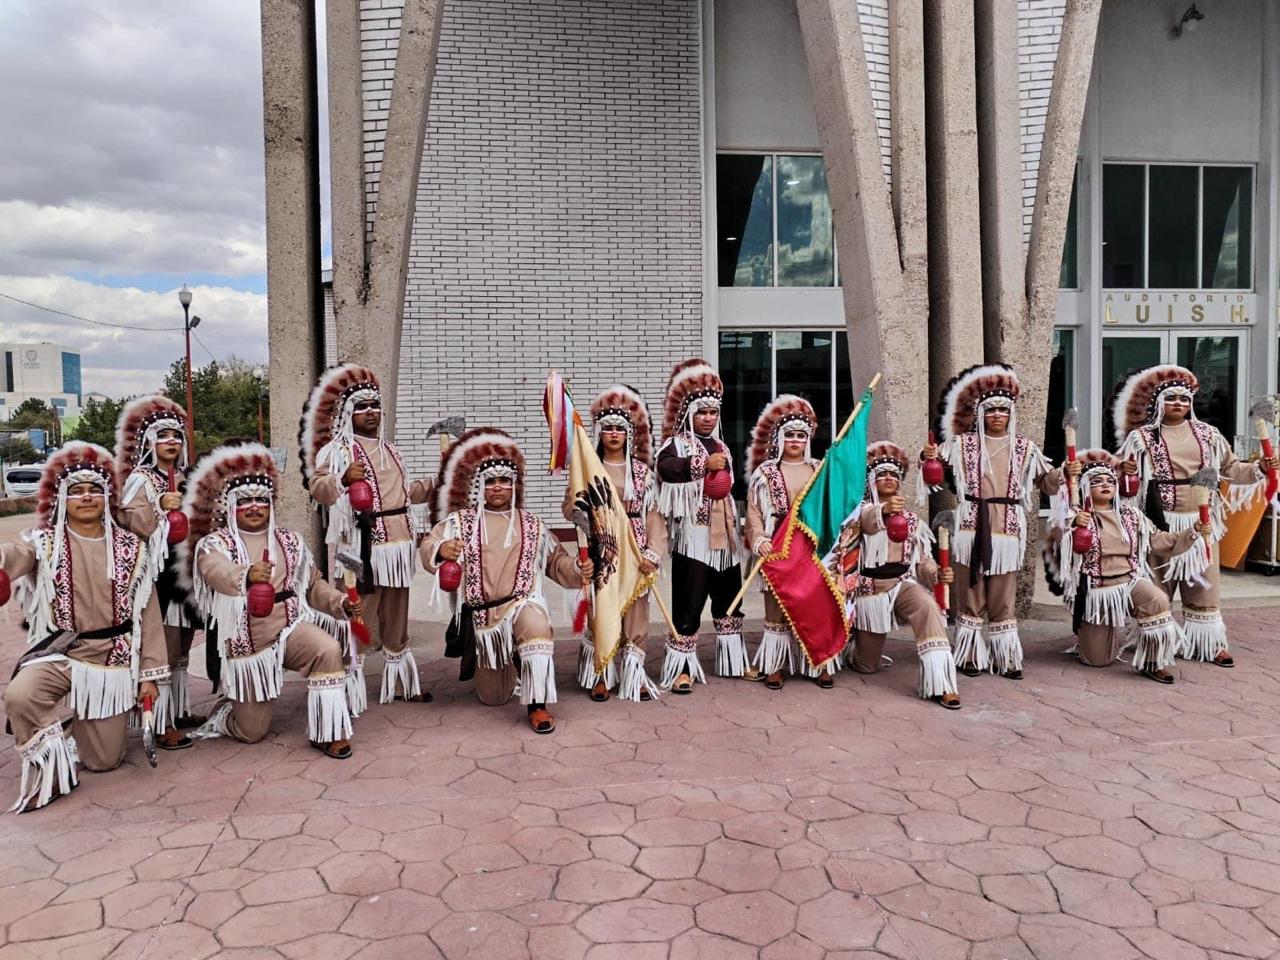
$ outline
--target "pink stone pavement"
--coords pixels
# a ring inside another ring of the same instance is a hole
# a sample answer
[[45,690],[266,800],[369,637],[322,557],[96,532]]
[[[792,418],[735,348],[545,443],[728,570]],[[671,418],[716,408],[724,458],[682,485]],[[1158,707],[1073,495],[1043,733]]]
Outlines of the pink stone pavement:
[[[456,664],[428,658],[439,644],[421,645],[435,704],[375,706],[358,721],[355,758],[337,763],[306,747],[304,684],[289,681],[269,741],[253,746],[208,741],[148,768],[135,740],[125,767],[108,774],[83,774],[81,789],[43,812],[0,816],[0,958],[394,958],[802,958],[1198,960],[1280,956],[1280,663],[1274,606],[1229,613],[1238,669],[1182,663],[1176,687],[1161,687],[1118,667],[1091,671],[1062,656],[1064,624],[1042,622],[1031,632],[1026,680],[962,679],[963,710],[954,714],[912,698],[916,661],[904,642],[890,643],[897,665],[876,678],[841,673],[832,692],[792,680],[781,693],[725,680],[652,704],[592,703],[571,684],[573,643],[563,642],[558,733],[544,738],[528,731],[518,706],[484,708],[456,681]],[[0,769],[0,794],[13,796],[18,764],[9,750]],[[18,642],[16,625],[0,623],[8,673]]]

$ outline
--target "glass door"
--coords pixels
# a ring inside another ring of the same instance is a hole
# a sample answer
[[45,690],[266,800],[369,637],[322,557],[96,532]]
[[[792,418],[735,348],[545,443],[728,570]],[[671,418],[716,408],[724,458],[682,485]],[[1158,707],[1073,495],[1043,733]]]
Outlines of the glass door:
[[1106,447],[1115,448],[1114,431],[1111,415],[1111,398],[1122,379],[1132,371],[1162,363],[1175,363],[1191,370],[1198,378],[1200,386],[1195,403],[1196,416],[1219,429],[1230,443],[1235,443],[1239,426],[1243,421],[1244,398],[1240,391],[1240,371],[1244,362],[1243,334],[1235,332],[1179,332],[1117,331],[1108,333],[1103,337],[1102,380],[1108,392],[1102,413],[1103,439]]

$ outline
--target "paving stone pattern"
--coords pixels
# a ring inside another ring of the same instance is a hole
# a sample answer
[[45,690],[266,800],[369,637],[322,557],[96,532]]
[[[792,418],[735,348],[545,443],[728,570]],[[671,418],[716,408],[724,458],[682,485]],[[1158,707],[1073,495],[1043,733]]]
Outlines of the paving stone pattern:
[[[519,707],[483,708],[455,681],[454,663],[432,660],[423,670],[438,698],[434,705],[375,706],[358,723],[355,758],[332,762],[306,747],[304,684],[289,681],[269,740],[253,747],[220,740],[162,756],[152,772],[134,742],[124,768],[85,776],[80,789],[44,812],[0,817],[0,958],[556,958],[845,958],[1075,960],[1267,958],[1280,954],[1280,762],[1276,761],[1279,655],[1273,643],[1277,607],[1229,614],[1239,668],[1183,664],[1178,685],[1167,689],[1117,668],[1092,671],[1062,657],[1061,623],[1035,629],[1024,682],[962,678],[965,709],[953,714],[910,697],[916,663],[905,643],[890,644],[898,664],[877,678],[841,674],[833,692],[794,680],[776,695],[754,684],[716,680],[693,695],[652,704],[593,704],[571,686],[571,643],[562,644],[560,731],[537,737],[521,722]],[[0,771],[0,792],[11,797],[18,765],[10,751]],[[1,630],[8,652],[19,644],[13,624]]]

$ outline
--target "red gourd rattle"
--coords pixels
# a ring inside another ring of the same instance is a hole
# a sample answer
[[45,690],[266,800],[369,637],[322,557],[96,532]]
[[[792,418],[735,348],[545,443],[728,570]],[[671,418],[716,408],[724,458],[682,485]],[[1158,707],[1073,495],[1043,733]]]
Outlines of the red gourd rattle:
[[[272,612],[275,602],[275,590],[273,584],[269,582],[255,582],[249,585],[247,592],[247,607],[250,615],[259,619],[266,617]],[[269,562],[269,550],[264,550],[262,558],[263,562]]]
[[0,569],[0,607],[7,603],[11,596],[11,581],[9,575],[2,569]]
[[710,471],[704,478],[703,485],[704,494],[711,499],[716,501],[723,500],[730,493],[732,486],[732,478],[730,472],[726,469]]
[[440,588],[447,592],[455,592],[461,584],[462,576],[462,566],[456,560],[444,560],[438,568],[438,580]]
[[355,512],[364,513],[373,509],[373,493],[371,485],[365,479],[358,479],[351,482],[348,487],[348,494],[350,505]]
[[1123,498],[1130,499],[1135,498],[1138,494],[1140,483],[1139,477],[1136,473],[1130,474],[1122,470],[1120,478],[1120,493]]
[[[171,545],[186,541],[189,530],[189,522],[187,516],[180,509],[168,511],[167,515],[168,527],[167,542]],[[168,492],[172,493],[177,492],[177,487],[174,469],[171,465],[168,470]]]
[[[930,488],[938,487],[943,484],[945,475],[944,465],[940,459],[936,457],[923,459],[921,466],[921,475],[924,482]],[[930,446],[936,446],[936,436],[934,431],[930,430],[928,434],[928,442]]]
[[890,513],[885,520],[886,533],[890,541],[896,543],[903,543],[909,538],[909,524],[903,512]]

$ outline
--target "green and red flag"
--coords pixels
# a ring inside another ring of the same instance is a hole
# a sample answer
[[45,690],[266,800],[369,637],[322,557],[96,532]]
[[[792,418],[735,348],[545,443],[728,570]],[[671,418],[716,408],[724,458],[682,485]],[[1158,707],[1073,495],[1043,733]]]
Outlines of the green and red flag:
[[866,391],[819,466],[772,537],[773,551],[761,567],[770,589],[781,607],[810,665],[818,669],[841,653],[847,641],[848,626],[842,589],[822,561],[838,539],[843,522],[861,503],[865,487],[867,434],[874,387],[878,377]]

